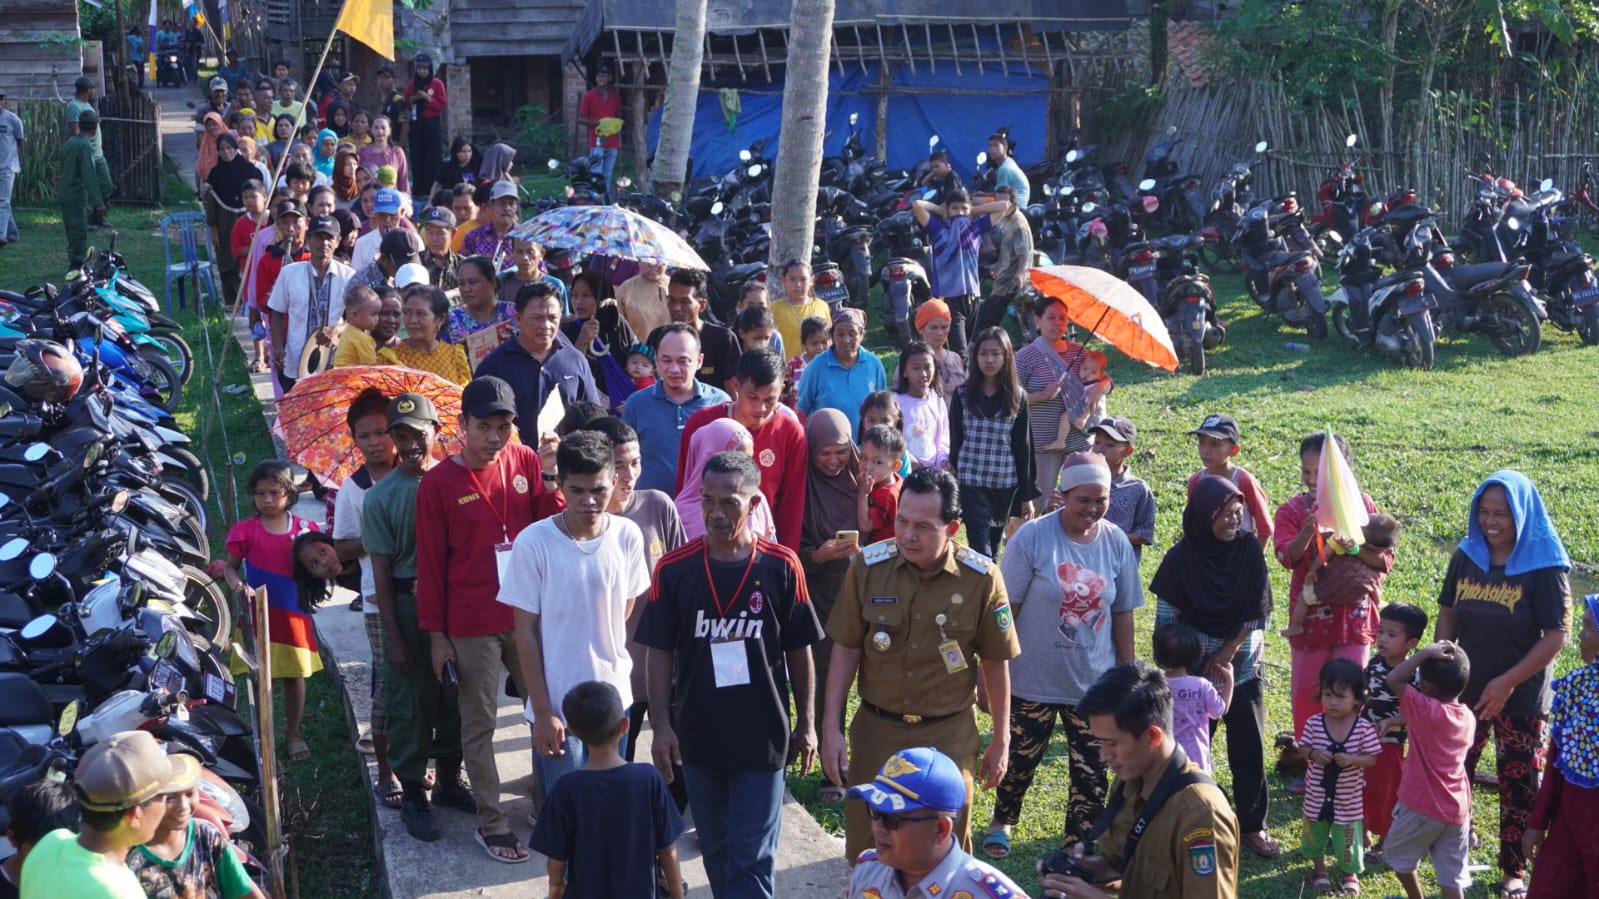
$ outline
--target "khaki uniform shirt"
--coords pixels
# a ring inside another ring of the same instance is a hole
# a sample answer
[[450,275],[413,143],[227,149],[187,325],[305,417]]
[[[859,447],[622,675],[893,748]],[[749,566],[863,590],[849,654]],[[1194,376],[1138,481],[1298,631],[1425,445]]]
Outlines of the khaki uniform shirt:
[[[1239,836],[1237,819],[1224,793],[1214,784],[1194,784],[1170,795],[1148,825],[1129,867],[1122,858],[1126,837],[1160,779],[1158,775],[1147,780],[1137,779],[1117,782],[1116,788],[1127,794],[1125,803],[1099,842],[1099,851],[1113,867],[1124,872],[1120,895],[1142,899],[1231,899],[1236,896],[1239,859]],[[1203,770],[1189,761],[1186,771]]]
[[[893,539],[867,546],[850,565],[827,624],[827,635],[843,647],[861,651],[859,690],[861,700],[892,713],[930,718],[945,717],[970,709],[976,699],[978,661],[1005,661],[1020,654],[1011,611],[997,563],[965,547],[952,544],[939,571],[926,577],[900,555]],[[953,641],[958,646],[959,658],[948,660],[940,645]]]

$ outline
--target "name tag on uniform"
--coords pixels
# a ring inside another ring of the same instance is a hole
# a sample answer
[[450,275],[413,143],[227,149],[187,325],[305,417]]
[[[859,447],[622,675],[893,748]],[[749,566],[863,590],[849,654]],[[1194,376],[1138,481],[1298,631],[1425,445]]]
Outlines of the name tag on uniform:
[[711,643],[711,650],[716,687],[720,688],[747,685],[750,683],[750,671],[745,641],[740,639]]
[[506,582],[511,554],[512,542],[502,542],[494,546],[498,583],[503,586]]
[[968,665],[963,652],[958,642],[953,640],[949,640],[942,643],[938,647],[948,673],[956,673],[967,669]]

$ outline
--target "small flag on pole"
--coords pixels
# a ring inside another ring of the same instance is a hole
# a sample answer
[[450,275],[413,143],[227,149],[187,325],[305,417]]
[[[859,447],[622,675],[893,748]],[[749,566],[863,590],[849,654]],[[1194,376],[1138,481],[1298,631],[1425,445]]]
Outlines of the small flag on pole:
[[343,32],[387,59],[394,60],[394,38],[393,29],[394,7],[393,0],[346,0],[335,26],[335,30]]
[[148,50],[147,57],[147,76],[152,82],[157,78],[157,43],[156,38],[158,18],[157,0],[151,0],[148,22],[147,46]]
[[1325,433],[1318,473],[1316,496],[1316,518],[1319,527],[1331,531],[1333,537],[1358,545],[1363,541],[1362,529],[1369,520],[1361,492],[1350,467],[1329,428]]

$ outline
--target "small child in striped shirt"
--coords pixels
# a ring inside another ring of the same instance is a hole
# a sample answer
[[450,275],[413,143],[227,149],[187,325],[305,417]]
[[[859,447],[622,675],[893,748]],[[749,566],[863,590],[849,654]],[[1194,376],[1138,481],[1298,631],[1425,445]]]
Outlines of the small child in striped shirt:
[[1307,719],[1298,742],[1308,761],[1302,810],[1305,820],[1302,853],[1313,862],[1312,888],[1325,893],[1332,889],[1325,857],[1331,849],[1342,874],[1340,890],[1345,893],[1359,893],[1359,875],[1364,869],[1364,769],[1376,764],[1381,748],[1376,728],[1360,714],[1368,693],[1363,668],[1352,660],[1334,658],[1322,667],[1319,678],[1320,698],[1324,711]]

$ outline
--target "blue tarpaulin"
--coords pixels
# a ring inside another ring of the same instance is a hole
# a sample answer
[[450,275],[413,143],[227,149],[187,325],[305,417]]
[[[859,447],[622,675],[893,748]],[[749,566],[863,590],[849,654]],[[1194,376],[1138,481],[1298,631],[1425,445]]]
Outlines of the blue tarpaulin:
[[[886,164],[891,168],[911,168],[929,154],[928,139],[937,134],[955,169],[969,184],[978,153],[986,150],[987,136],[1006,124],[1017,146],[1016,157],[1023,166],[1042,160],[1045,147],[1049,75],[1016,61],[1007,64],[992,61],[980,67],[975,61],[963,62],[958,76],[952,63],[940,63],[936,71],[927,66],[896,67],[889,92]],[[781,71],[774,67],[774,83],[728,78],[701,85],[691,146],[692,177],[724,175],[739,165],[738,153],[760,139],[767,139],[766,156],[775,161],[782,112]],[[877,99],[866,92],[878,86],[878,65],[850,65],[840,75],[836,68],[830,70],[824,155],[838,155],[849,136],[848,116],[854,111],[869,154],[875,146]],[[771,93],[741,93],[736,129],[730,134],[721,109],[717,89],[750,87]],[[658,109],[648,124],[648,142],[653,149],[659,137],[660,113]],[[926,89],[958,89],[975,93],[930,93]]]

